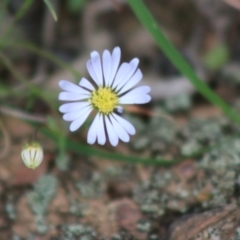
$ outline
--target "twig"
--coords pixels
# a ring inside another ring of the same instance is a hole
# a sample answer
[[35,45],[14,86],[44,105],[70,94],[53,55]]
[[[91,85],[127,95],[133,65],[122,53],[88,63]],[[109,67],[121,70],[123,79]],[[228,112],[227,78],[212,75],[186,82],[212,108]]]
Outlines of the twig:
[[148,116],[164,118],[172,122],[173,122],[173,117],[170,116],[162,112],[163,113],[157,113],[147,109],[142,108],[138,106],[130,105],[132,106],[127,106],[126,105],[125,110],[132,113],[142,114]]
[[47,119],[46,118],[41,116],[33,115],[23,112],[19,110],[11,109],[4,107],[0,107],[0,112],[6,115],[7,115],[21,119],[35,122],[42,123],[46,123],[47,121]]

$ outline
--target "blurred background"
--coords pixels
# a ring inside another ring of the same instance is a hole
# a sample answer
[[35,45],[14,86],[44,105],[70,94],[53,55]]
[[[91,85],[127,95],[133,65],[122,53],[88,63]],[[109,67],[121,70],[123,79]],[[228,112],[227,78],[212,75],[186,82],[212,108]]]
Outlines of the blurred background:
[[[1,0],[0,5],[0,172],[0,239],[29,240],[59,239],[63,240],[113,239],[111,240],[149,239],[174,240],[207,239],[240,240],[239,183],[240,149],[239,126],[222,113],[221,110],[205,99],[192,84],[166,56],[148,31],[139,21],[126,0]],[[240,0],[145,0],[144,4],[156,20],[162,32],[175,47],[198,76],[233,109],[235,113],[240,113]],[[136,57],[140,59],[140,67],[144,76],[141,84],[150,86],[152,99],[151,103],[141,106],[129,106],[124,109],[124,117],[133,123],[137,131],[129,143],[120,143],[115,149],[109,143],[105,146],[87,146],[86,135],[92,119],[88,119],[82,128],[74,133],[69,132],[69,124],[63,121],[58,109],[60,103],[58,99],[59,90],[58,82],[63,79],[78,83],[82,76],[90,79],[85,67],[91,51],[96,50],[102,53],[104,49],[112,50],[116,45],[122,49],[122,61],[129,61]],[[40,126],[36,140],[43,146],[44,158],[40,166],[34,170],[26,168],[21,159],[21,151],[24,144],[30,140],[35,131]]]

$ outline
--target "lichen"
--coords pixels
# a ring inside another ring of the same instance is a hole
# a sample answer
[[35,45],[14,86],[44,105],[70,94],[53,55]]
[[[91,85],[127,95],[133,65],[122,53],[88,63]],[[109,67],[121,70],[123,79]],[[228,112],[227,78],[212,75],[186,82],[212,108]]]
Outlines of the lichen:
[[34,187],[33,191],[29,192],[27,196],[29,205],[31,209],[34,214],[37,230],[38,232],[42,234],[46,232],[48,230],[48,226],[45,222],[45,216],[47,208],[50,202],[53,198],[55,196],[58,183],[56,177],[52,175],[44,175],[38,180],[34,186]]
[[235,235],[231,240],[240,240],[240,225],[236,230],[236,234]]
[[152,225],[150,221],[146,219],[142,219],[138,221],[136,228],[140,231],[145,232],[149,232],[150,228],[151,230],[151,225]]
[[60,240],[77,240],[75,239],[84,240],[93,240],[97,239],[95,231],[90,227],[82,225],[83,224],[70,224],[68,225],[64,225],[62,228],[62,232],[63,232],[61,237]]
[[192,103],[191,96],[187,94],[181,94],[170,98],[168,98],[164,101],[163,106],[168,112],[186,111],[190,109],[192,105]]
[[16,217],[16,209],[15,205],[13,201],[13,196],[9,195],[11,196],[8,196],[8,199],[5,205],[5,210],[7,214],[9,219],[14,220]]
[[79,191],[80,195],[85,198],[93,198],[102,196],[102,195],[105,191],[105,186],[103,182],[103,179],[101,174],[97,172],[94,172],[89,179],[85,179],[80,181],[76,183],[76,186]]
[[[206,208],[224,205],[230,202],[235,202],[234,191],[235,183],[239,181],[240,177],[239,173],[240,161],[240,139],[235,139],[231,141],[223,144],[205,153],[196,165],[195,180],[188,183],[181,182],[172,170],[166,170],[163,172],[154,173],[149,179],[138,186],[134,191],[134,199],[138,202],[143,213],[150,215],[153,217],[163,217],[167,210],[177,211],[182,213],[188,211],[192,204],[201,204],[203,208]],[[169,190],[170,186],[174,186]]]

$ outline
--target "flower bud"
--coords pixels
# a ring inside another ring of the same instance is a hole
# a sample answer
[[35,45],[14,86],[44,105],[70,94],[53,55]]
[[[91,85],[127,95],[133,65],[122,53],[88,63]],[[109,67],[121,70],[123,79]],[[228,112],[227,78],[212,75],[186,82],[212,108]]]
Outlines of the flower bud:
[[42,147],[39,143],[35,141],[33,141],[26,143],[23,147],[21,152],[21,156],[24,163],[26,167],[33,169],[37,168],[39,166],[43,159],[43,151]]

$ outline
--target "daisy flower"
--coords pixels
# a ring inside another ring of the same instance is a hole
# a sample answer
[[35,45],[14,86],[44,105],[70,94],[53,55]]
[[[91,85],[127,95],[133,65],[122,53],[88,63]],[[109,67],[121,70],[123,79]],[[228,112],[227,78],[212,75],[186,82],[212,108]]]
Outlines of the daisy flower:
[[72,101],[72,102],[61,105],[59,109],[60,112],[64,113],[63,118],[66,121],[70,121],[70,131],[75,131],[80,128],[92,111],[96,109],[97,113],[88,131],[87,142],[90,144],[97,142],[102,145],[106,144],[107,136],[112,146],[116,146],[120,140],[127,143],[130,139],[130,135],[135,135],[135,129],[132,124],[117,114],[122,112],[122,104],[144,104],[150,101],[151,97],[147,94],[150,92],[150,87],[146,86],[134,87],[142,78],[142,74],[138,66],[139,61],[136,57],[128,63],[122,63],[119,68],[121,53],[120,47],[115,47],[111,54],[108,50],[103,51],[102,58],[99,53],[94,51],[90,54],[90,58],[86,65],[88,71],[93,81],[91,82],[83,77],[80,81],[79,86],[63,79],[59,83],[60,88],[64,91],[59,94],[59,100],[64,101]]

